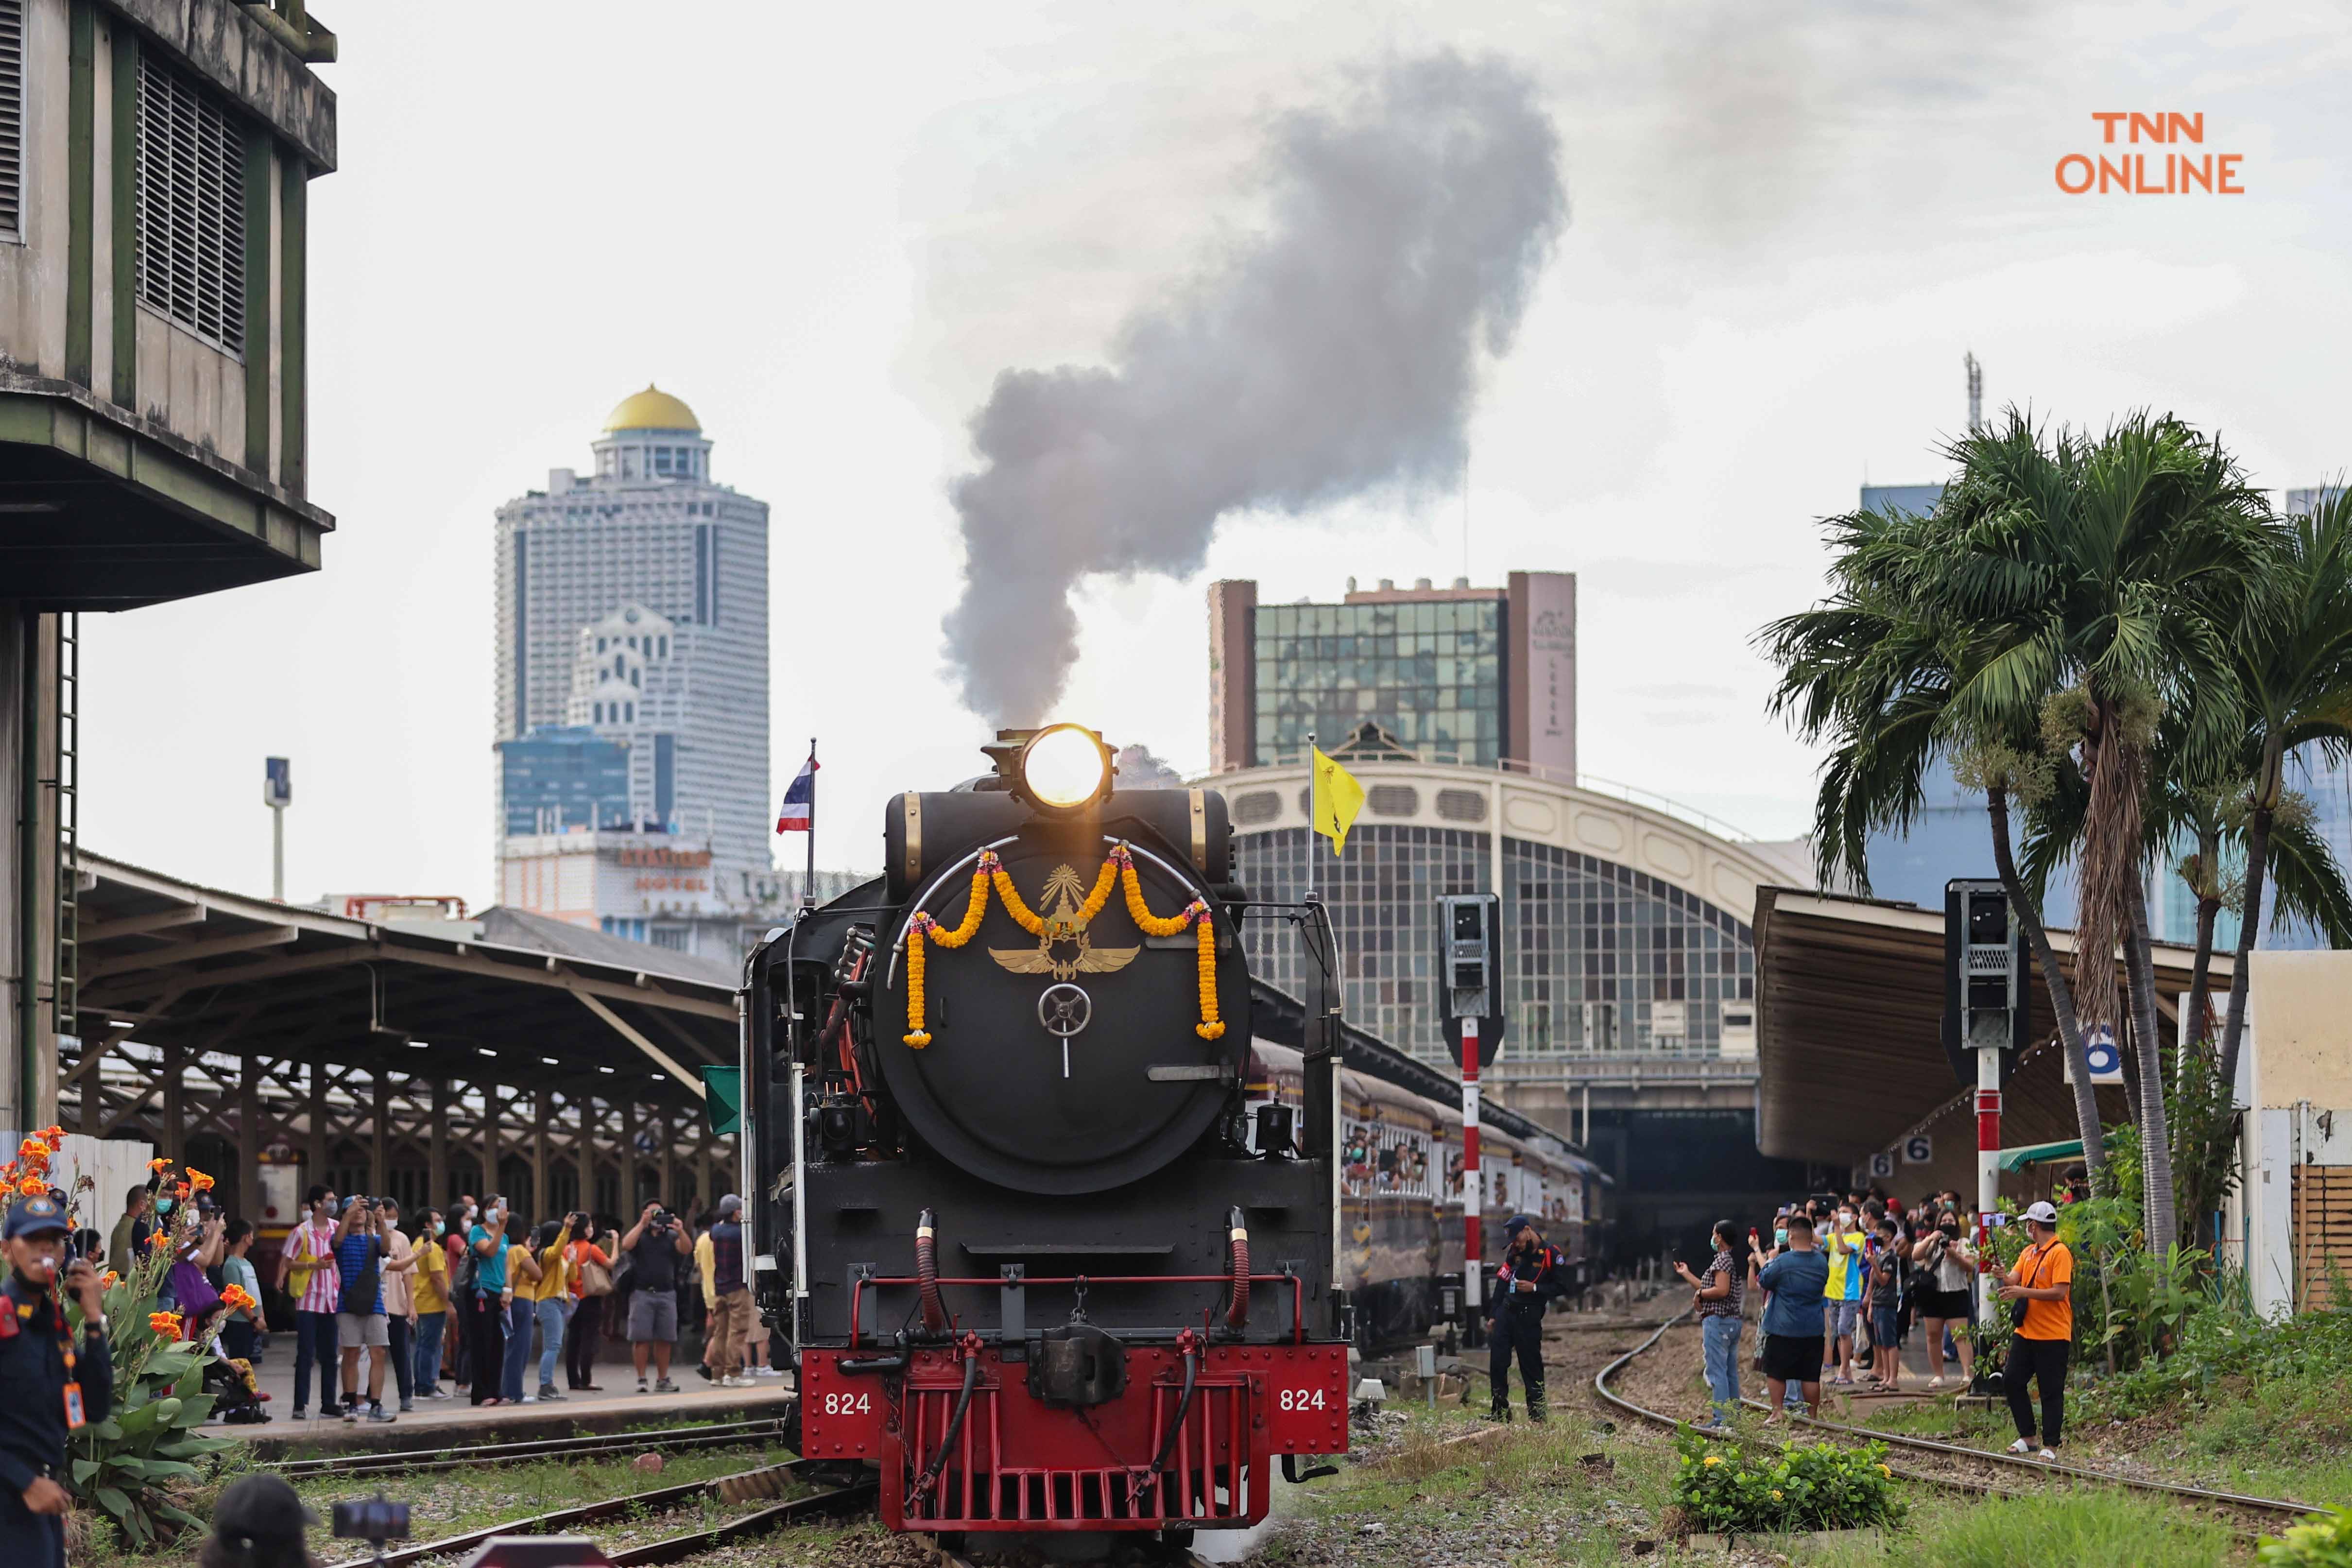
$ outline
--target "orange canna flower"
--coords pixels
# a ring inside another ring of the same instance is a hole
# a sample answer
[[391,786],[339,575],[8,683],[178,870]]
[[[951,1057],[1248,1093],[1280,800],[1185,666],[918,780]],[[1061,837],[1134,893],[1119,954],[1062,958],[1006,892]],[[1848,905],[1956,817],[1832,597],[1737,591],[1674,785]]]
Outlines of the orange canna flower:
[[222,1293],[222,1300],[232,1311],[252,1308],[257,1305],[256,1300],[240,1286],[231,1284]]
[[190,1194],[191,1189],[189,1184],[184,1181],[174,1184],[172,1190],[175,1200],[185,1200]]
[[27,1137],[20,1143],[19,1158],[27,1161],[37,1159],[46,1161],[48,1152],[47,1145],[36,1137]]
[[171,1163],[168,1158],[158,1157],[151,1160],[147,1163],[147,1168],[152,1173],[159,1173]]
[[21,1179],[16,1187],[21,1195],[31,1196],[44,1194],[47,1190],[47,1184],[45,1179],[37,1174],[28,1174]]
[[216,1179],[192,1167],[187,1167],[185,1173],[189,1184],[196,1193],[214,1189]]
[[110,1289],[120,1282],[120,1275],[116,1270],[109,1269],[103,1275],[101,1280],[102,1288]]
[[61,1125],[54,1125],[40,1131],[39,1136],[52,1152],[61,1150],[65,1134]]
[[150,1314],[149,1321],[151,1331],[161,1338],[176,1341],[181,1337],[181,1316],[174,1312],[156,1312]]

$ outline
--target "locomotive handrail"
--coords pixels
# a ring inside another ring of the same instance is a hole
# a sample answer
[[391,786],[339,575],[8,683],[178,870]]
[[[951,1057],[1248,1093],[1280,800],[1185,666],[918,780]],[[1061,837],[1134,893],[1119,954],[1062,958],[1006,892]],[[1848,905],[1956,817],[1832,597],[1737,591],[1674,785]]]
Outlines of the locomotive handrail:
[[[1015,841],[1017,835],[1008,835],[990,843],[977,847],[938,872],[911,897],[904,908],[910,911],[920,910],[929,900],[949,878],[967,866],[975,863],[982,855]],[[899,960],[903,954],[907,939],[907,930],[903,926],[897,940],[892,945],[890,964],[886,978],[885,990],[896,991]]]
[[[1229,1272],[1221,1274],[1028,1277],[1020,1281],[1022,1287],[1123,1285],[1152,1285],[1176,1283],[1231,1284],[1234,1278]],[[918,1287],[921,1282],[918,1277],[860,1277],[853,1280],[849,1331],[849,1349],[861,1349],[862,1293],[866,1286]],[[1298,1274],[1285,1272],[1247,1275],[1250,1284],[1275,1284],[1287,1282],[1293,1289],[1293,1343],[1304,1343],[1303,1299],[1304,1280]],[[932,1282],[939,1287],[1005,1288],[1006,1280],[1002,1278],[939,1278]]]

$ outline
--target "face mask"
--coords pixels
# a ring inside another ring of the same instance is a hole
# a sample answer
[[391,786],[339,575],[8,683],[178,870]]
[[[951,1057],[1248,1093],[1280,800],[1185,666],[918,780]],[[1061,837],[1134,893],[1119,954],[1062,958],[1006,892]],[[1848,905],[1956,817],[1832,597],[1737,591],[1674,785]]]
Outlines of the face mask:
[[1775,1229],[1775,1246],[1784,1246],[1788,1243],[1789,1233],[1785,1226]]
[[435,1221],[433,1227],[433,1233],[436,1237],[445,1235],[446,1230],[446,1223],[440,1221]]
[[157,1199],[156,1211],[159,1216],[168,1215],[173,1205],[174,1199],[165,1197]]

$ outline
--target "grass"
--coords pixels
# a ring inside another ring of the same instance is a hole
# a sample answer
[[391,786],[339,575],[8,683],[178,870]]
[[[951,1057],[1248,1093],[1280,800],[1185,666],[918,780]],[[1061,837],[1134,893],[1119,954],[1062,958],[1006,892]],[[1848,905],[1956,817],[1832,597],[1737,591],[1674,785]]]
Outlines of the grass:
[[1919,1497],[1907,1527],[1898,1534],[1859,1532],[1850,1541],[1793,1546],[1790,1560],[1805,1568],[1849,1568],[1898,1562],[1907,1568],[2014,1568],[2020,1564],[2063,1564],[2066,1568],[2219,1568],[2246,1559],[2227,1527],[2189,1515],[2176,1504],[2104,1490],[2085,1489],[2057,1499],[1973,1500],[1945,1493]]

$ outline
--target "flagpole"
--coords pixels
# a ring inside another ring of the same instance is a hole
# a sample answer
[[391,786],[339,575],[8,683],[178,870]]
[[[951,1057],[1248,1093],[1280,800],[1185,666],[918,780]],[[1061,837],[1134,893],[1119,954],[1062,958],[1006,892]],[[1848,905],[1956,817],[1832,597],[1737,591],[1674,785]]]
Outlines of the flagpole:
[[812,736],[809,755],[811,766],[809,774],[810,785],[809,812],[804,881],[802,905],[803,909],[814,908],[815,903],[814,896],[814,795],[816,784],[816,771],[814,765],[816,755],[816,738]]
[[1305,900],[1312,902],[1316,897],[1316,864],[1318,856],[1312,846],[1317,833],[1316,813],[1319,805],[1318,788],[1319,782],[1316,762],[1317,736],[1315,731],[1307,731],[1309,772],[1309,832],[1306,842],[1307,866]]

